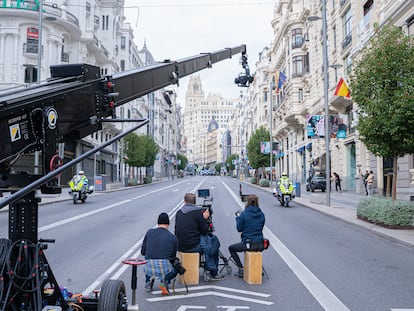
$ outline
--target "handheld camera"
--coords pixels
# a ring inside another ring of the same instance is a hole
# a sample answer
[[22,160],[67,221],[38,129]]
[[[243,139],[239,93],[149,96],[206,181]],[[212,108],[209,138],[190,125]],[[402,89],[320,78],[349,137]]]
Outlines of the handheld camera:
[[199,189],[197,190],[198,196],[199,198],[203,198],[203,204],[198,206],[202,207],[201,208],[201,209],[203,212],[208,209],[209,213],[209,217],[206,220],[209,226],[209,231],[212,232],[214,231],[214,228],[212,220],[213,211],[212,207],[212,203],[213,199],[210,195],[210,190],[208,189]]

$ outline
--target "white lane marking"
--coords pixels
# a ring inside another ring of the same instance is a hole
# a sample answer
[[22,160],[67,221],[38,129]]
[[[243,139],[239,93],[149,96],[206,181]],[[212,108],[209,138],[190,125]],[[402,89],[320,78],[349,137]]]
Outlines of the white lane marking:
[[[193,291],[208,290],[218,290],[223,291],[234,292],[238,294],[243,294],[260,297],[267,298],[271,296],[270,294],[261,293],[259,292],[249,291],[238,289],[227,287],[210,285],[206,285],[204,286],[197,286],[191,287],[192,292]],[[175,292],[186,292],[186,288],[177,288],[179,289],[175,289]],[[161,291],[154,291],[151,293],[156,294],[161,294]]]
[[[270,240],[272,248],[276,251],[303,284],[315,298],[322,307],[326,310],[333,310],[337,311],[344,310],[351,310],[339,300],[323,283],[277,238],[266,225],[263,230],[265,236]],[[243,204],[230,188],[222,181],[221,182],[233,197],[243,208]]]
[[122,263],[123,260],[130,258],[135,258],[137,257],[136,253],[132,255],[130,255],[135,249],[140,248],[141,244],[142,244],[143,238],[141,238],[137,243],[120,257],[102,274],[86,289],[82,292],[82,295],[87,297],[88,296],[93,292],[93,290],[97,289],[104,280],[107,279],[121,264],[124,265],[120,269],[124,268],[124,272],[128,266],[129,267],[128,265]]
[[173,184],[175,185],[172,185],[155,190],[146,193],[136,197],[112,204],[96,210],[88,212],[66,219],[47,225],[40,227],[38,230],[39,233],[42,232],[73,222],[105,211],[120,205],[130,202],[134,199],[139,198],[173,187],[174,187],[178,184]]
[[199,297],[208,296],[216,296],[226,298],[235,299],[240,301],[244,301],[265,305],[270,305],[274,304],[273,302],[250,298],[241,296],[228,294],[212,291],[203,291],[205,292],[191,293],[184,295],[174,295],[162,297],[154,298],[150,298],[146,299],[147,301],[152,302],[167,301],[171,300],[184,299]]
[[126,200],[109,205],[100,209],[99,209],[85,213],[66,219],[47,225],[40,227],[38,231],[41,232],[52,229],[56,227],[58,227],[68,223],[74,222],[81,219],[94,215],[113,208],[115,207],[126,203],[132,201],[132,199],[127,199],[129,200]]
[[[121,262],[128,258],[136,258],[140,256],[140,251],[142,243],[144,236],[136,243],[126,252],[119,258],[102,274],[90,285],[82,292],[82,295],[89,296],[94,290],[99,288],[101,283],[106,279],[113,273],[112,279],[118,279],[126,270],[129,266]],[[169,213],[170,218],[173,218],[178,210],[182,205],[184,201],[180,201]],[[177,185],[176,184],[161,188],[156,191],[152,191],[148,193],[154,193]],[[201,181],[193,190],[193,193],[202,183]],[[113,272],[118,268],[120,269],[115,273]],[[144,194],[144,196],[148,194]]]
[[176,310],[179,311],[185,311],[189,309],[206,309],[206,307],[204,306],[193,306],[187,305],[183,305],[181,306]]

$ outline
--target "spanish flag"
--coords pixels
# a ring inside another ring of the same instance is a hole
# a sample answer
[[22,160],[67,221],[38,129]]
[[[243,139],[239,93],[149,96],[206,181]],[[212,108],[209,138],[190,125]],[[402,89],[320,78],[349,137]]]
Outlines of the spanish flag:
[[338,83],[334,93],[335,96],[344,96],[342,97],[350,98],[350,90],[348,86],[345,81],[344,81],[342,77],[341,77]]

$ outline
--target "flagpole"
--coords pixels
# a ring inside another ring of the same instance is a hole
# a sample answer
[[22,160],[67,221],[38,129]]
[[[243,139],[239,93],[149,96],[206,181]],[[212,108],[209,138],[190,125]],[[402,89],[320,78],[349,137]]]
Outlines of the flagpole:
[[273,110],[272,93],[274,86],[274,84],[273,77],[270,81],[269,89],[270,99],[269,97],[270,103],[270,185],[273,192],[273,158],[272,160],[273,154],[273,114],[272,116]]

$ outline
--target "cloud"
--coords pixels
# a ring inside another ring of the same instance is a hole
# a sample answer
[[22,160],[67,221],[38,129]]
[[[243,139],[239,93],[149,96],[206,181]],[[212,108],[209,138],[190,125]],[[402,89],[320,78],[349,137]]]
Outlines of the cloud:
[[[267,1],[235,1],[223,0],[219,2],[196,0],[185,1],[157,0],[137,1],[125,0],[125,14],[134,31],[135,42],[140,49],[145,42],[156,60],[170,59],[174,60],[184,58],[206,52],[211,52],[225,48],[246,44],[251,72],[255,71],[255,64],[258,59],[258,55],[265,47],[270,45],[273,32],[271,25],[273,14],[274,2]],[[199,72],[206,97],[208,93],[221,93],[224,98],[235,98],[239,96],[240,90],[234,82],[234,78],[243,70],[239,64],[240,55],[235,55],[231,60],[227,60],[214,64],[213,68],[204,70]],[[184,78],[180,80],[180,86],[177,90],[179,102],[183,105],[188,82],[188,78]]]

